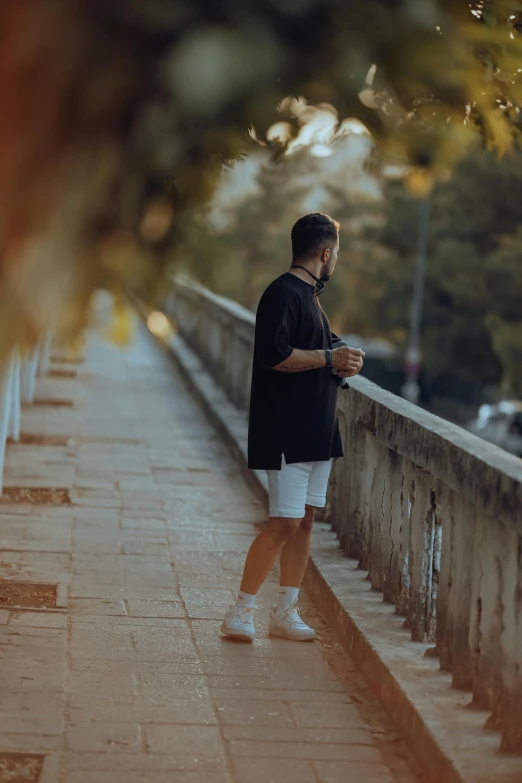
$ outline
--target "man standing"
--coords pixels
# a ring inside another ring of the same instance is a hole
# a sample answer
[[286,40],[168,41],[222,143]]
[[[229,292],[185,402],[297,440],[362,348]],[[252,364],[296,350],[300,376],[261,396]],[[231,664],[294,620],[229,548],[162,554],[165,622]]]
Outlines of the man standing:
[[280,554],[280,587],[277,605],[270,613],[269,634],[300,641],[315,639],[315,631],[303,622],[296,606],[309,555],[311,534],[316,508],[324,507],[332,462],[343,455],[336,413],[337,388],[342,379],[356,375],[362,367],[363,351],[334,345],[339,339],[332,335],[327,317],[317,298],[335,269],[339,247],[339,224],[327,215],[316,213],[299,218],[291,231],[293,258],[290,270],[271,283],[262,296],[257,312],[250,410],[248,454],[250,468],[267,470],[269,486],[269,522],[253,542],[247,556],[240,591],[235,605],[226,615],[221,628],[222,634],[249,641],[254,639],[253,609],[257,593]]

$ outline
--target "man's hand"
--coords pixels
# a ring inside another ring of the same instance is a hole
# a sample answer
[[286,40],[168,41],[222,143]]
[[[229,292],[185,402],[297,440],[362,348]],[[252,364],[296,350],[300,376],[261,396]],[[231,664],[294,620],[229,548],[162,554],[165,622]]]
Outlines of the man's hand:
[[358,349],[347,347],[342,347],[337,349],[332,349],[332,364],[333,368],[337,369],[339,377],[344,378],[349,378],[354,376],[359,373],[363,366],[363,360],[364,352]]

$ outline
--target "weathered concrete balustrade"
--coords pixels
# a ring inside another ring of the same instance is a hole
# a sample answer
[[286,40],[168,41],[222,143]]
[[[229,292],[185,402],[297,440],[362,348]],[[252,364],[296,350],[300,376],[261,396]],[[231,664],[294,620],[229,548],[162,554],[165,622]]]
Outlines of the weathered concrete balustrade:
[[46,337],[34,350],[31,354],[22,356],[19,350],[15,349],[3,367],[0,373],[0,494],[3,486],[3,473],[6,442],[9,437],[18,442],[20,438],[21,407],[22,403],[29,404],[34,401],[36,381],[37,375],[46,375],[49,369],[51,344],[50,337]]
[[[360,378],[351,380],[351,390],[339,393],[339,416],[346,456],[334,465],[326,514],[346,555],[359,561],[374,589],[402,615],[414,641],[432,641],[442,669],[452,672],[454,688],[472,691],[475,704],[490,711],[489,727],[501,729],[501,750],[522,753],[522,461]],[[177,280],[166,308],[176,321],[181,335],[202,360],[235,405],[244,410],[248,404],[255,317],[247,310],[200,287]]]

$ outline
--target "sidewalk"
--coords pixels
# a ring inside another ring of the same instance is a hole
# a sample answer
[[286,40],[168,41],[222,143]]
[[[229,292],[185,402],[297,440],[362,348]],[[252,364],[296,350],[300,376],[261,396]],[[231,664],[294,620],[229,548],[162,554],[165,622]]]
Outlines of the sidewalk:
[[[415,783],[404,751],[336,640],[304,595],[302,611],[321,633],[318,643],[300,644],[267,637],[267,615],[278,585],[275,574],[263,590],[257,615],[258,638],[253,645],[237,644],[219,637],[219,624],[238,587],[241,569],[256,523],[264,522],[265,512],[167,358],[144,333],[130,350],[121,352],[91,336],[81,365],[53,363],[54,376],[39,382],[36,405],[23,411],[23,443],[8,446],[6,469],[7,502],[0,505],[0,576],[12,580],[10,594],[3,581],[0,593],[0,782],[83,783],[368,783]],[[39,759],[1,759],[5,752],[44,755],[42,772]],[[3,772],[2,763],[21,768],[18,778]]]

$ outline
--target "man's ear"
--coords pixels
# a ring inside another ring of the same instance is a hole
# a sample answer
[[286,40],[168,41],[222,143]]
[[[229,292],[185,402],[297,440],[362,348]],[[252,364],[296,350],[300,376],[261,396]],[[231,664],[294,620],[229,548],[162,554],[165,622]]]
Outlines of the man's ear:
[[331,250],[329,248],[325,248],[322,253],[321,259],[323,263],[327,263],[331,254]]

